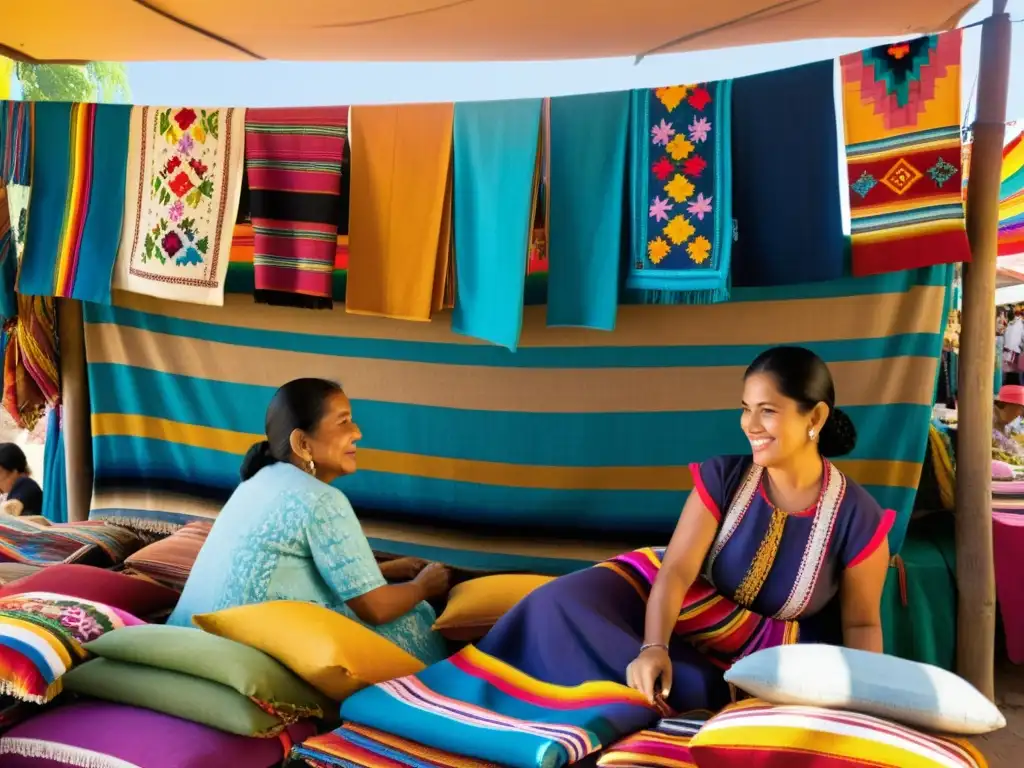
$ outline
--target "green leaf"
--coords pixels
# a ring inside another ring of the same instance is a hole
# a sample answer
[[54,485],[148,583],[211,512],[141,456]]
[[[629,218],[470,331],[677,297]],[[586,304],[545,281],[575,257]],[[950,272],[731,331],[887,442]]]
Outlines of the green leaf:
[[188,230],[193,230],[195,226],[195,220],[190,217],[185,217],[180,223],[180,228]]
[[202,197],[198,187],[188,193],[185,199],[186,204],[193,208],[197,208],[201,201]]
[[208,197],[212,197],[214,190],[214,186],[212,180],[208,179],[204,179],[199,186],[198,189],[203,196]]
[[205,236],[196,243],[196,248],[201,254],[206,255],[208,250],[208,237]]
[[151,233],[147,233],[144,243],[144,248],[143,261],[144,263],[153,257],[153,252],[156,246],[154,239]]
[[170,110],[166,110],[161,112],[159,118],[159,131],[161,135],[166,133],[171,129]]
[[219,111],[213,111],[208,116],[206,130],[215,139],[219,139]]

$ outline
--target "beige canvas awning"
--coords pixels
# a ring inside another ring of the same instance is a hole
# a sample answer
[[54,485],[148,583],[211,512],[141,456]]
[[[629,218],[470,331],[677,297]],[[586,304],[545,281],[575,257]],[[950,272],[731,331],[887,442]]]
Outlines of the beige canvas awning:
[[287,60],[436,61],[552,59],[649,54],[830,37],[895,36],[938,31],[952,27],[974,3],[968,0],[0,0],[0,53],[36,62],[283,59]]

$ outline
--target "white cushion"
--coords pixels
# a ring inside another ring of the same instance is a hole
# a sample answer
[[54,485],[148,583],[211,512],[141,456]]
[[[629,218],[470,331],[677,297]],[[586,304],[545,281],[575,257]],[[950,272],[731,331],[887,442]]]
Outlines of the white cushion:
[[1004,727],[1007,722],[995,705],[965,680],[940,668],[891,656],[828,645],[796,644],[759,651],[735,663],[725,676],[726,681],[751,695],[773,704],[815,706],[847,710],[881,717],[923,729],[958,735],[984,734]]

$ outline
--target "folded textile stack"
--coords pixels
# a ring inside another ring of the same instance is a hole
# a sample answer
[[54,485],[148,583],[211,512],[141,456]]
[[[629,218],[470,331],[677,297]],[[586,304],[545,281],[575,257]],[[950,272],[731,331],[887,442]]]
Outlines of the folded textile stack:
[[255,738],[276,737],[290,725],[305,720],[324,718],[334,708],[330,701],[270,657],[245,645],[192,629],[159,625],[144,625],[111,632],[85,647],[97,657],[66,674],[64,684],[67,691],[88,697],[160,712],[236,735]]
[[4,515],[0,521],[0,563],[12,563],[36,566],[46,566],[61,563],[82,562],[102,566],[119,565],[143,543],[138,535],[128,530],[96,521],[51,525],[44,525],[27,519]]
[[943,669],[895,657],[825,645],[795,645],[762,650],[738,662],[725,676],[730,683],[758,698],[732,705],[705,724],[689,745],[697,768],[796,768],[810,766],[825,768],[870,765],[874,768],[987,768],[985,758],[961,736],[989,733],[1005,726],[1006,721],[997,708],[967,682]]
[[181,592],[191,570],[212,526],[211,522],[193,522],[184,526],[165,538],[159,540],[140,549],[125,560],[125,569],[127,573],[140,575]]
[[61,766],[88,766],[92,768],[123,768],[130,765],[151,768],[207,768],[214,766],[237,768],[268,768],[279,765],[293,744],[309,737],[314,731],[309,723],[295,724],[272,739],[246,738],[153,711],[106,702],[84,701],[56,707],[14,727],[0,738],[0,763],[6,768],[57,768]]

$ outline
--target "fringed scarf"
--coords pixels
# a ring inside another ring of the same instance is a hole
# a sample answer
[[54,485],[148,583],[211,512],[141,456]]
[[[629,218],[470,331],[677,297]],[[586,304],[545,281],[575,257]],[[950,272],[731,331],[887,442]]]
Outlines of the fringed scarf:
[[348,128],[348,107],[321,107],[317,108],[251,109],[246,114],[246,169],[250,194],[250,210],[253,230],[255,297],[258,303],[328,309],[333,306],[332,290],[336,256],[343,164]]
[[731,80],[633,91],[631,143],[633,239],[626,288],[640,293],[636,298],[651,304],[704,304],[728,301],[733,227],[731,195]]
[[58,368],[55,307],[53,298],[25,296],[17,295],[18,317],[8,322],[4,329],[7,339],[4,360],[3,406],[19,426],[28,429],[34,428],[48,406],[57,406],[60,396],[59,372]]

